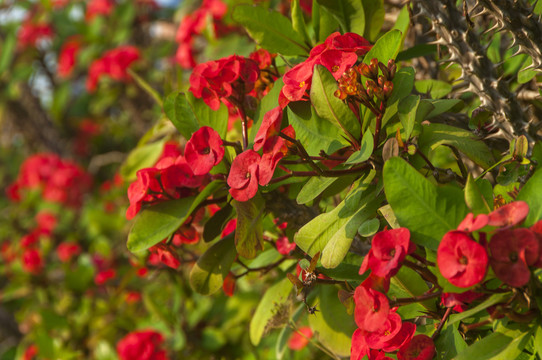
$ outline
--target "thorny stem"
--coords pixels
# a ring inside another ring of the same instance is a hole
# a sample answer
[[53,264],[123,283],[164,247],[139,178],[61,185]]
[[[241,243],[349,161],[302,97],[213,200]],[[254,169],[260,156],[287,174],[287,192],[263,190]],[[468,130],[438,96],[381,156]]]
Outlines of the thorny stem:
[[381,127],[382,123],[382,119],[385,111],[386,105],[383,101],[380,105],[380,109],[379,113],[376,118],[375,129],[374,142],[374,146],[373,151],[377,149],[379,144],[379,140]]
[[287,259],[287,257],[284,257],[279,260],[273,263],[268,265],[255,268],[250,268],[240,260],[238,258],[237,261],[242,267],[246,269],[246,271],[240,274],[233,276],[237,279],[242,277],[246,275],[250,272],[253,272],[260,271],[264,274],[270,271],[279,265]]
[[297,140],[292,138],[285,134],[281,132],[279,132],[279,136],[288,141],[294,144],[300,153],[302,159],[307,161],[310,166],[317,172],[321,175],[322,171],[322,169],[315,163],[314,163],[301,143]]
[[270,184],[279,182],[287,179],[293,177],[310,177],[314,176],[331,177],[337,177],[356,173],[361,171],[369,167],[369,164],[361,164],[363,165],[353,168],[349,169],[337,170],[323,170],[321,175],[314,171],[293,171],[288,174],[278,177],[274,178],[269,182]]
[[412,253],[410,256],[422,263],[426,265],[434,267],[435,265],[436,264],[430,261],[429,261],[422,256],[418,255],[420,254]]
[[243,149],[242,148],[240,143],[238,142],[232,142],[222,139],[223,145],[228,146],[234,147],[236,151],[238,154],[242,152]]
[[400,306],[409,304],[419,302],[438,297],[442,295],[442,292],[438,291],[440,292],[428,293],[427,293],[423,295],[407,298],[398,298],[392,301],[390,301],[390,306],[392,307],[396,306]]
[[436,330],[431,337],[433,341],[438,337],[451,312],[452,311],[452,307],[448,307]]
[[405,259],[403,263],[405,265],[414,270],[421,275],[423,279],[429,282],[440,288],[436,276],[427,269],[416,264],[410,261]]
[[465,180],[468,176],[468,172],[462,160],[458,150],[454,147],[453,146],[449,146],[449,147],[452,151],[456,159],[456,161],[460,170],[462,176]]

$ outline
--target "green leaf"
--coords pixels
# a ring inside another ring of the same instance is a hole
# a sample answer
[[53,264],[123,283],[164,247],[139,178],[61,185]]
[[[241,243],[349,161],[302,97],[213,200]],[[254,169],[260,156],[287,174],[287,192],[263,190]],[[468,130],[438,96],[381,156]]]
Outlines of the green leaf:
[[164,100],[164,112],[183,137],[188,140],[191,137],[192,133],[198,130],[200,126],[184,93],[173,92]]
[[384,22],[385,12],[383,0],[362,0],[365,17],[365,28],[363,34],[364,37],[371,41],[375,40],[379,34],[381,29]]
[[420,95],[410,95],[399,101],[398,108],[398,115],[404,130],[405,134],[405,140],[409,139],[413,129],[416,122],[416,115],[420,102]]
[[400,226],[394,213],[390,205],[388,204],[379,208],[378,210],[383,217],[385,218],[387,222],[393,230],[394,229],[401,227]]
[[363,62],[369,64],[372,58],[377,58],[381,62],[387,65],[389,59],[395,59],[401,47],[402,43],[402,34],[400,30],[396,30],[389,31],[381,37],[379,39],[373,46],[369,52],[365,56]]
[[491,210],[487,202],[471,174],[469,173],[464,191],[465,193],[465,201],[467,205],[475,215],[482,214],[488,214]]
[[363,35],[365,27],[365,16],[362,4],[360,0],[344,0],[340,1],[332,0],[317,0],[320,6],[332,14],[341,25],[344,32],[352,32]]
[[467,348],[457,355],[453,360],[470,360],[474,359],[481,360],[505,360],[516,359],[521,353],[527,344],[532,333],[530,330],[516,329],[509,327],[501,331],[495,332],[483,338]]
[[456,325],[447,325],[436,339],[435,344],[437,354],[437,358],[443,360],[450,360],[454,357],[460,352],[467,348],[468,346],[463,338],[459,332]]
[[386,110],[384,116],[382,120],[382,126],[388,123],[391,118],[398,113],[398,107],[399,101],[409,95],[412,91],[414,84],[415,73],[413,67],[408,67],[398,70],[393,80],[394,87],[391,95],[388,100]]
[[[294,285],[286,277],[285,278],[271,286],[265,293],[257,307],[250,323],[249,334],[251,342],[254,346],[257,346],[265,332],[274,326],[284,326],[289,317],[289,310],[284,314],[286,308],[289,308],[288,302],[288,298]],[[286,315],[285,319],[282,318]],[[274,324],[275,322],[280,324]]]
[[362,223],[358,229],[358,233],[362,236],[365,237],[369,237],[377,233],[380,227],[380,222],[377,218],[373,218]]
[[540,191],[542,188],[542,168],[536,169],[536,171],[527,182],[521,189],[518,196],[517,195],[517,200],[521,200],[526,202],[529,206],[529,212],[526,219],[524,223],[525,226],[531,226],[539,220],[542,219],[542,192]]
[[433,108],[426,117],[428,119],[436,116],[446,112],[450,110],[455,110],[463,106],[463,101],[459,99],[440,99],[436,100],[430,99],[423,99],[422,102],[426,102],[432,104]]
[[233,210],[232,206],[228,203],[214,214],[204,225],[203,236],[204,241],[207,242],[213,241],[216,237],[220,235],[225,226],[233,217]]
[[369,159],[373,152],[374,146],[374,139],[372,134],[370,131],[366,131],[363,136],[360,149],[352,154],[344,164],[354,164],[361,163]]
[[[413,270],[403,265],[395,276],[391,278],[389,296],[392,298],[409,298],[422,295],[427,292],[428,287],[424,280]],[[398,312],[403,319],[408,319],[422,316],[424,311],[436,311],[435,299],[430,299],[421,302],[400,306]]]
[[295,0],[291,2],[291,10],[292,26],[295,31],[304,39],[305,43],[312,43],[308,34],[302,10],[299,4],[300,0]]
[[[288,348],[287,344],[288,344],[290,337],[293,333],[293,329],[289,326],[285,326],[280,333],[276,343],[275,349],[277,358],[277,360],[282,360]],[[293,322],[297,322],[297,320],[301,314],[305,311],[306,307],[304,304],[300,304],[294,312],[291,318]]]
[[452,85],[446,82],[440,80],[428,79],[423,80],[419,80],[415,82],[415,87],[417,91],[423,94],[429,94],[431,98],[435,99],[439,99],[449,94],[452,90]]
[[334,95],[335,92],[338,88],[337,82],[329,71],[323,65],[315,65],[310,93],[311,101],[318,115],[326,119],[344,132],[344,133],[351,141],[356,142],[361,131],[361,127],[359,122],[355,115],[346,104]]
[[477,164],[486,169],[493,164],[494,160],[490,150],[484,142],[477,138],[474,134],[469,131],[442,124],[432,123],[423,127],[423,131],[418,140],[418,144],[422,152],[427,154],[428,150],[432,150],[441,145],[448,145],[456,148]]
[[377,197],[371,201],[364,197],[362,204],[359,205],[359,210],[339,228],[337,230],[330,238],[322,251],[321,260],[322,265],[327,268],[335,268],[341,263],[350,248],[353,239],[362,223],[372,216],[382,201],[382,197]]
[[212,128],[219,133],[222,138],[226,138],[228,119],[229,118],[227,107],[222,103],[217,111],[212,110],[202,99],[195,98],[193,94],[189,93],[185,95],[192,109],[192,111],[200,127],[207,126]]
[[197,292],[204,295],[210,295],[221,289],[225,278],[228,274],[237,254],[235,248],[233,236],[228,236],[213,245],[205,251],[191,270],[189,279],[191,287]]
[[278,12],[266,9],[260,6],[244,5],[239,5],[234,8],[232,16],[233,20],[244,26],[250,36],[262,47],[273,53],[279,53],[283,55],[307,55],[309,49],[304,43],[304,38],[295,31],[290,20]]
[[136,174],[138,170],[153,166],[159,158],[163,150],[165,140],[161,140],[156,142],[140,146],[131,151],[121,167],[120,172],[121,176],[128,182],[136,180]]
[[[299,247],[310,256],[322,251],[333,237],[337,235],[336,240],[348,241],[345,237],[347,229],[351,230],[350,226],[346,226],[358,211],[362,212],[366,204],[361,208],[361,198],[370,196],[365,193],[375,175],[375,171],[371,171],[359,180],[347,197],[336,207],[331,211],[327,213],[321,214],[301,228],[295,236],[294,240]],[[354,228],[354,235],[359,225]],[[333,249],[328,248],[328,253]],[[360,221],[357,217],[355,222]]]
[[511,298],[512,294],[510,293],[501,293],[499,294],[495,294],[491,296],[480,304],[473,308],[465,311],[461,313],[451,315],[447,325],[449,326],[455,323],[474,316],[475,315],[491,306],[501,303],[505,302]]
[[531,68],[527,68],[532,65],[532,57],[528,56],[523,65],[523,69],[519,71],[517,76],[517,80],[519,84],[523,84],[528,82],[532,80],[538,73],[538,71]]
[[542,356],[542,325],[538,324],[538,325],[536,328],[536,330],[534,340],[534,345],[536,353],[540,355],[538,356]]
[[127,247],[131,252],[137,252],[145,250],[153,246],[168,237],[182,225],[192,213],[198,205],[218,189],[223,186],[223,182],[219,181],[214,181],[209,184],[195,197],[193,196],[159,203],[144,209],[136,216],[133,226],[128,236]]
[[15,48],[17,44],[17,40],[16,31],[10,31],[8,35],[2,40],[1,46],[2,50],[0,53],[0,75],[2,75],[8,68],[11,64],[13,58],[15,54]]
[[351,342],[351,337],[356,328],[353,317],[347,313],[345,308],[339,300],[337,295],[338,289],[333,286],[320,286],[313,291],[317,292],[315,303],[319,311],[309,317],[309,325],[315,333],[315,338],[326,347],[340,357],[346,357],[350,354]]
[[249,259],[254,258],[257,254],[258,250],[263,250],[263,235],[262,216],[265,209],[263,199],[258,195],[247,201],[241,202],[232,199],[232,205],[235,209],[237,213],[237,225],[235,233],[235,243],[237,251],[239,255]]
[[341,130],[334,126],[328,121],[318,116],[308,102],[289,103],[287,114],[289,122],[293,127],[296,133],[296,138],[303,144],[309,155],[318,157],[321,150],[325,151],[327,154],[331,154],[340,149],[350,144],[341,136]]
[[317,1],[318,0],[313,0],[313,11],[312,16],[314,27],[315,34],[317,38],[317,42],[323,41],[332,33],[339,30],[340,26],[339,22],[336,19],[330,12],[323,8],[321,8]]
[[385,164],[383,172],[384,186],[387,199],[393,210],[400,225],[408,228],[411,232],[411,239],[417,244],[436,250],[443,235],[451,229],[455,229],[465,216],[467,211],[462,192],[459,188],[451,187],[437,187],[430,182],[405,161],[397,157],[389,159]]
[[316,198],[317,197],[337,180],[340,178],[336,177],[326,177],[312,176],[307,182],[300,191],[297,196],[296,200],[298,204],[304,204]]

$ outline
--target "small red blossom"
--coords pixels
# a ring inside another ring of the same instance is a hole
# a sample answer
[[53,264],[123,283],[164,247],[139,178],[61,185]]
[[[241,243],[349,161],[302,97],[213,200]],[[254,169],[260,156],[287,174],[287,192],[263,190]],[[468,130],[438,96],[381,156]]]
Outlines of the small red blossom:
[[130,291],[126,293],[125,298],[126,303],[131,304],[139,302],[141,299],[141,293],[137,291]]
[[128,334],[117,343],[117,352],[120,360],[168,360],[167,353],[161,348],[164,341],[163,336],[158,332],[151,330],[144,330],[142,331],[136,331]]
[[20,247],[24,249],[29,248],[33,246],[38,243],[40,236],[40,232],[35,230],[30,233],[23,236],[20,241]]
[[33,274],[37,274],[40,273],[44,265],[40,250],[34,249],[27,249],[23,251],[22,260],[22,267],[25,272]]
[[452,309],[457,312],[462,312],[468,309],[468,304],[484,295],[482,294],[471,291],[467,291],[462,293],[443,293],[441,299],[442,306],[454,308]]
[[231,219],[226,225],[222,231],[221,237],[223,238],[232,233],[236,230],[237,222],[237,218],[233,219]]
[[523,201],[515,201],[499,208],[495,210],[489,214],[488,225],[492,226],[501,227],[510,227],[515,225],[523,221],[529,212],[529,208],[527,203]]
[[455,286],[466,288],[475,285],[482,281],[485,276],[488,264],[488,256],[485,249],[479,244],[470,238],[467,233],[460,231],[449,231],[443,238],[437,250],[437,264],[442,275]]
[[87,21],[91,21],[93,19],[97,16],[106,16],[110,15],[114,7],[114,4],[112,0],[90,0],[87,5],[86,13],[85,17]]
[[173,269],[178,269],[181,264],[178,255],[172,246],[163,243],[159,243],[150,248],[149,251],[153,254],[157,255],[158,258],[161,263]]
[[100,271],[95,275],[94,281],[96,285],[100,286],[113,279],[116,277],[116,271],[113,269],[108,269]]
[[250,59],[235,55],[234,55],[214,61],[198,64],[194,69],[190,77],[190,91],[198,98],[202,98],[205,103],[213,110],[219,110],[221,100],[228,101],[229,97],[235,98],[237,102],[244,101],[244,97],[252,90],[259,76],[259,69],[257,63]]
[[79,255],[81,252],[81,248],[78,244],[71,242],[63,242],[58,245],[58,246],[56,250],[58,258],[63,262],[69,262],[75,256]]
[[89,92],[94,92],[101,77],[107,76],[113,79],[113,80],[127,82],[131,80],[128,70],[132,63],[136,61],[140,58],[140,52],[135,46],[120,46],[120,47],[107,51],[102,57],[92,62],[89,69],[89,73],[86,84],[86,87]]
[[227,183],[230,187],[229,193],[238,201],[246,201],[255,196],[258,190],[258,169],[261,158],[259,154],[252,149],[248,149],[239,155],[233,160],[229,174],[227,179]]
[[262,123],[255,137],[253,147],[255,151],[259,151],[264,145],[265,141],[271,137],[279,134],[283,113],[282,109],[280,107],[276,107],[266,113],[263,118]]
[[371,249],[365,258],[358,273],[362,274],[370,268],[374,276],[390,278],[398,272],[402,262],[407,255],[411,254],[415,251],[416,247],[410,240],[410,233],[408,229],[404,228],[399,228],[379,232],[373,237]]
[[36,216],[37,226],[38,224],[37,231],[38,233],[46,235],[50,235],[53,231],[58,221],[55,215],[52,213],[45,211],[40,211]]
[[290,243],[288,237],[286,236],[281,236],[277,239],[276,244],[276,246],[279,253],[286,256],[290,254],[296,248],[296,244],[294,242]]
[[489,219],[488,215],[482,214],[475,217],[473,213],[469,213],[462,222],[458,225],[457,230],[468,232],[473,232],[483,228],[488,224]]
[[224,277],[223,287],[223,291],[225,295],[229,297],[233,296],[235,289],[236,284],[236,280],[235,275],[231,272],[229,272],[225,279]]
[[58,61],[57,73],[59,77],[65,78],[69,76],[72,72],[75,66],[76,58],[81,46],[81,42],[78,37],[74,37],[65,42],[62,47],[59,54]]
[[535,235],[530,229],[522,228],[504,229],[497,232],[491,239],[489,245],[489,249],[491,254],[490,261],[493,270],[498,278],[508,285],[515,287],[520,287],[526,285],[530,278],[530,271],[528,266],[533,265],[539,260],[539,243]]
[[313,335],[313,333],[310,327],[305,326],[300,328],[293,332],[288,341],[288,347],[292,350],[299,351],[306,347],[310,341]]
[[359,328],[368,332],[373,332],[378,330],[388,318],[390,307],[387,297],[383,294],[375,290],[361,286],[358,286],[355,291],[354,295],[355,307],[355,321]]
[[209,127],[205,126],[194,132],[185,147],[185,159],[195,175],[203,175],[209,173],[210,170],[221,162],[224,155],[223,141],[217,131]]
[[38,349],[36,345],[32,344],[26,349],[22,357],[22,360],[33,360],[38,354]]
[[39,41],[52,38],[54,34],[52,28],[49,24],[45,23],[41,23],[35,22],[29,18],[22,23],[17,36],[17,45],[21,48],[25,48],[37,45]]
[[436,354],[436,349],[432,339],[426,335],[420,334],[413,337],[411,341],[405,346],[400,349],[397,354],[398,360],[429,360],[433,359]]
[[184,244],[194,244],[198,242],[200,238],[200,235],[196,228],[192,225],[184,225],[179,228],[174,234],[172,239],[172,243],[176,246],[180,246]]

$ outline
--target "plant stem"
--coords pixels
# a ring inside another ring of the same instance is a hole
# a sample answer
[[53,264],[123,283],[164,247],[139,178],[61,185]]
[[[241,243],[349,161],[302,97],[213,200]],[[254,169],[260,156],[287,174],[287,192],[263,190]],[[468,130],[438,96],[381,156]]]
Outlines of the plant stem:
[[131,69],[129,68],[127,71],[134,79],[139,86],[152,98],[154,99],[157,104],[161,107],[163,107],[163,102],[161,97],[156,90],[153,89],[148,82],[147,82]]
[[431,337],[433,341],[438,337],[442,329],[450,314],[452,310],[452,307],[448,307],[450,308],[447,308],[445,313],[438,326],[436,330]]

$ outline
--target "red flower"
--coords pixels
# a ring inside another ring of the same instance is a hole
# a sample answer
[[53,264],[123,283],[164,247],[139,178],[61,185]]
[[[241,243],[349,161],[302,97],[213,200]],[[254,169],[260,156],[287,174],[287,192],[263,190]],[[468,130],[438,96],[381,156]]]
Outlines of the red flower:
[[405,346],[401,348],[397,354],[398,360],[429,360],[433,359],[436,354],[435,346],[432,339],[426,335],[420,334],[413,337],[411,341]]
[[374,276],[390,278],[396,274],[406,256],[414,252],[416,247],[410,240],[410,233],[408,229],[404,228],[383,231],[378,233],[373,237],[371,249],[364,260],[358,273],[362,274],[370,268]]
[[261,48],[256,51],[251,53],[249,56],[249,58],[255,61],[258,65],[259,69],[264,69],[269,68],[272,64],[273,59],[278,55],[269,53],[266,49]]
[[78,38],[75,37],[68,40],[62,47],[59,54],[57,72],[59,76],[64,78],[70,75],[75,65],[76,56],[79,51],[81,44]]
[[183,244],[196,244],[199,240],[199,233],[193,225],[182,225],[175,233],[173,237],[172,242],[175,246],[180,246]]
[[102,76],[106,75],[115,80],[127,82],[132,78],[127,71],[131,64],[140,58],[140,54],[138,49],[132,46],[122,46],[108,51],[100,58],[96,60],[90,65],[88,79],[87,77],[86,87],[89,92],[93,92],[96,88],[99,80]]
[[462,222],[458,225],[457,230],[468,232],[473,232],[480,229],[484,227],[488,224],[489,219],[488,215],[482,214],[475,217],[473,213],[469,213]]
[[17,43],[19,47],[24,48],[31,46],[36,46],[39,41],[43,39],[47,39],[53,37],[53,31],[52,27],[48,24],[44,23],[36,23],[31,19],[27,19],[22,23],[17,36]]
[[185,146],[185,159],[195,175],[203,175],[209,173],[210,170],[221,162],[224,154],[223,142],[218,132],[211,128],[206,126],[204,126],[192,134],[190,139]]
[[44,265],[41,255],[40,251],[36,249],[27,249],[23,252],[22,259],[22,267],[24,271],[33,274],[38,274],[42,269]]
[[103,285],[110,280],[115,278],[116,276],[116,271],[113,269],[107,269],[99,272],[95,276],[94,280],[95,284],[99,286]]
[[533,265],[539,260],[539,244],[537,238],[531,230],[524,228],[519,228],[515,229],[505,229],[497,232],[491,239],[489,246],[491,257],[490,256],[491,265],[497,277],[508,285],[515,287],[520,287],[526,285],[530,278],[530,274],[529,265]]
[[227,183],[230,187],[229,193],[238,201],[246,201],[255,196],[258,190],[258,169],[260,161],[260,155],[253,150],[249,149],[238,155],[233,161],[227,180]]
[[209,107],[214,110],[218,110],[221,99],[227,100],[230,96],[242,102],[244,98],[252,89],[259,76],[259,69],[257,63],[250,59],[235,55],[224,58],[200,64],[195,67],[190,77],[190,91],[198,98],[202,98]]
[[91,21],[95,17],[100,15],[104,16],[108,16],[112,12],[114,5],[112,0],[90,0],[87,6],[86,15],[85,17],[87,21]]
[[136,291],[130,291],[126,293],[125,298],[126,303],[131,304],[138,302],[141,300],[141,293]]
[[279,253],[283,255],[287,255],[294,250],[295,250],[296,246],[295,242],[290,243],[287,236],[280,236],[276,241],[276,246]]
[[298,351],[301,350],[307,346],[310,340],[313,335],[313,333],[310,327],[302,327],[293,332],[288,341],[288,347],[292,350]]
[[531,226],[530,230],[533,232],[537,239],[539,243],[539,252],[538,259],[534,266],[538,267],[542,267],[542,220],[540,220],[532,226]]
[[263,147],[266,140],[273,136],[277,135],[280,131],[281,123],[283,115],[282,109],[280,107],[276,107],[265,114],[263,118],[262,123],[259,128],[254,140],[254,145],[253,147],[255,151],[259,151]]
[[33,344],[34,345],[30,345],[25,351],[23,355],[22,360],[33,360],[38,354],[38,350],[37,346]]
[[223,238],[230,234],[236,230],[237,222],[237,218],[235,218],[228,221],[228,222],[222,231],[221,237]]
[[56,248],[58,258],[63,262],[69,262],[72,258],[73,257],[79,255],[81,251],[81,247],[77,244],[72,242],[62,242],[62,243],[58,245],[57,250]]
[[223,285],[223,290],[226,296],[230,297],[233,296],[235,290],[236,280],[235,275],[231,272],[230,271],[224,280]]
[[355,291],[354,295],[355,307],[355,321],[359,328],[368,332],[373,332],[378,330],[388,318],[390,310],[388,299],[385,295],[375,290],[361,286],[358,286]]
[[488,256],[484,248],[469,237],[467,233],[460,231],[449,231],[443,238],[437,250],[437,261],[440,272],[453,285],[464,288],[472,286],[482,281],[486,273],[488,262]]
[[132,332],[127,335],[117,343],[117,350],[120,360],[168,360],[167,353],[160,347],[164,341],[163,336],[159,333],[152,330],[146,330],[142,331],[138,331]]
[[388,347],[388,343],[395,338],[395,337],[400,331],[402,326],[402,322],[400,316],[393,310],[389,312],[387,319],[379,323],[379,326],[377,330],[370,332],[368,331],[365,336],[367,345],[372,349],[383,349],[386,351],[392,351],[399,347],[390,346],[393,348],[389,350],[383,348]]
[[443,306],[448,307],[452,307],[454,311],[458,312],[462,312],[466,310],[468,304],[484,295],[482,294],[471,291],[467,291],[462,293],[443,293],[441,298],[441,302]]
[[492,226],[503,227],[510,227],[515,225],[523,221],[529,212],[529,208],[526,202],[522,201],[515,201],[499,208],[495,210],[487,216],[489,216],[488,225]]
[[55,215],[49,212],[45,211],[40,211],[36,216],[36,220],[38,225],[37,229],[36,229],[39,234],[50,235],[56,226],[56,225],[58,221]]
[[178,255],[172,247],[163,243],[159,243],[149,248],[149,251],[157,256],[159,261],[163,264],[169,267],[174,269],[178,269],[181,264]]

